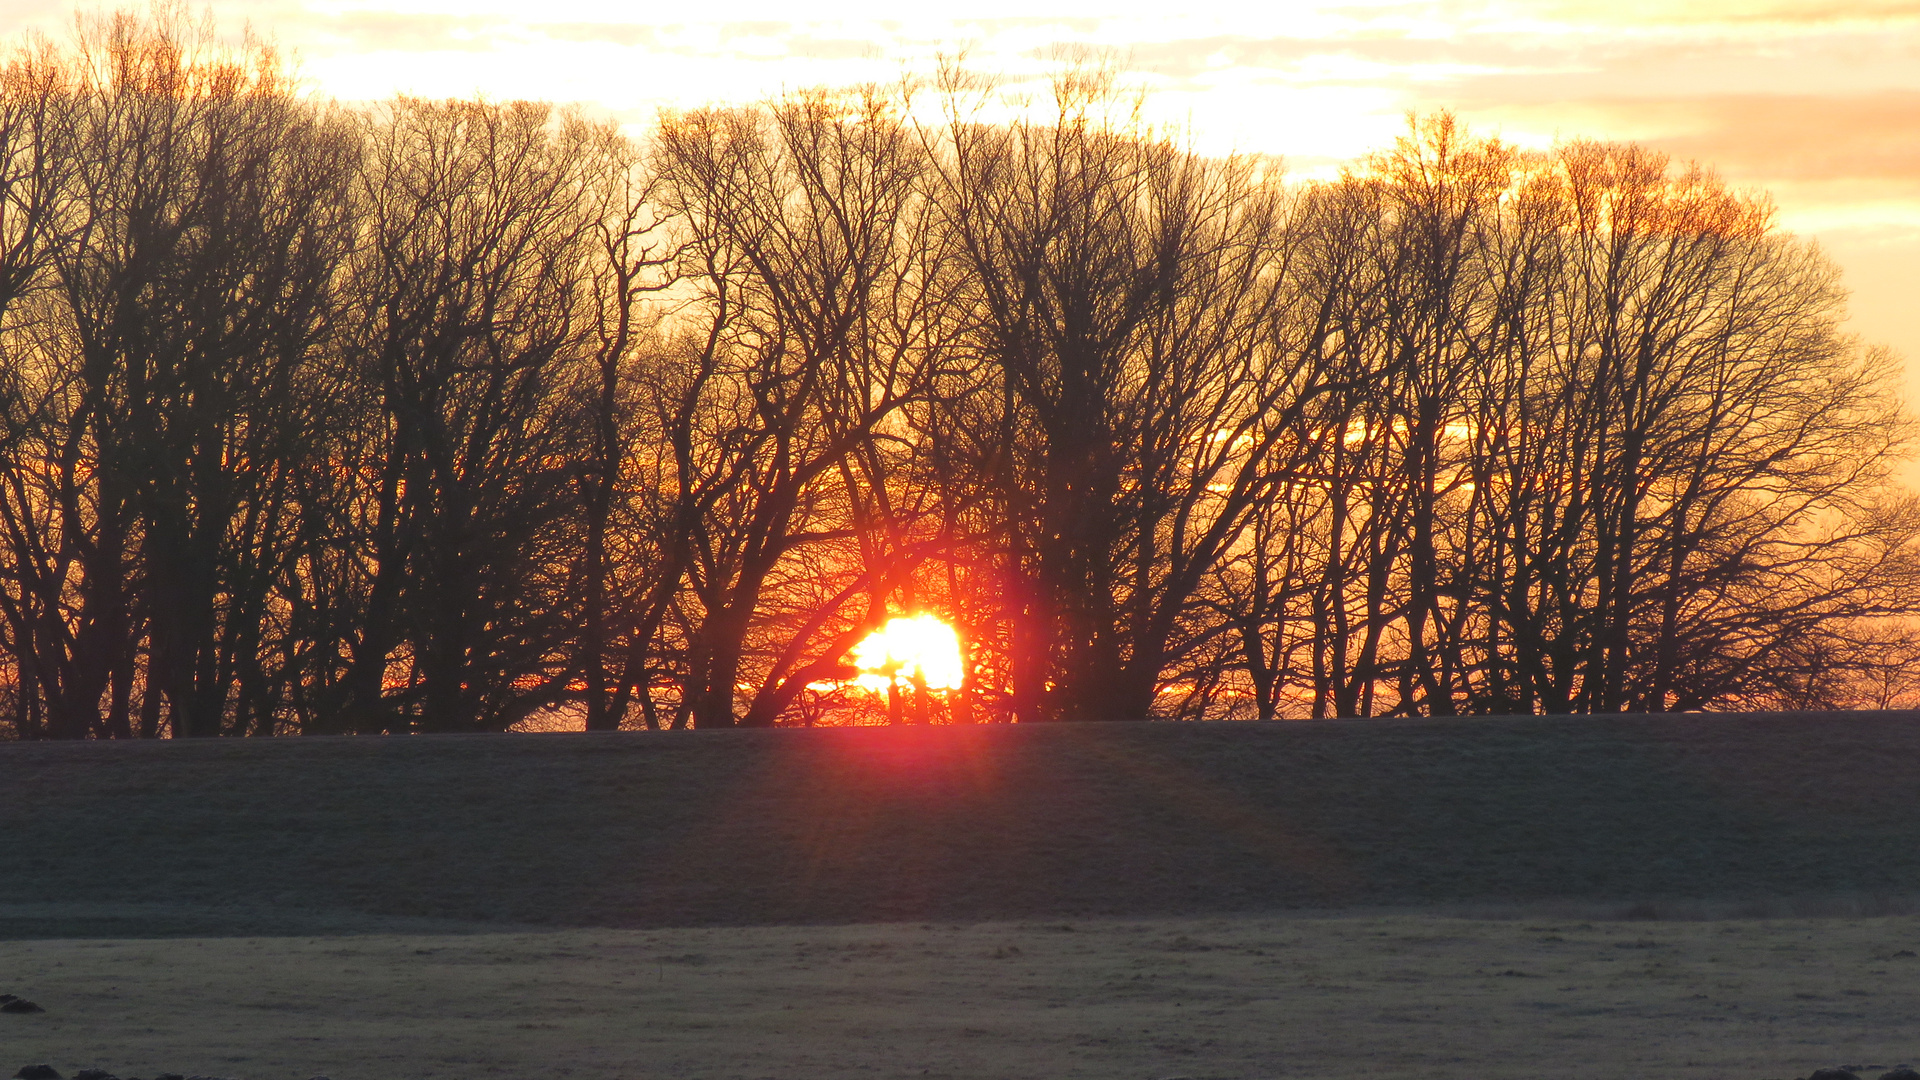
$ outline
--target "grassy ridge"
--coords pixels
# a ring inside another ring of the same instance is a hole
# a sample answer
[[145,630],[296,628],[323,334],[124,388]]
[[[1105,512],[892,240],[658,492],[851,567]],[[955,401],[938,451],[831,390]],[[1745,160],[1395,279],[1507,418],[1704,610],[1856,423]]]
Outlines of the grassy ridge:
[[1920,714],[1328,722],[1300,724],[1120,725],[278,740],[0,746],[0,787],[10,804],[0,856],[0,933],[51,931],[20,911],[76,912],[142,904],[224,912],[228,920],[298,912],[625,926],[1171,914],[1370,904],[1913,894],[1920,879]]

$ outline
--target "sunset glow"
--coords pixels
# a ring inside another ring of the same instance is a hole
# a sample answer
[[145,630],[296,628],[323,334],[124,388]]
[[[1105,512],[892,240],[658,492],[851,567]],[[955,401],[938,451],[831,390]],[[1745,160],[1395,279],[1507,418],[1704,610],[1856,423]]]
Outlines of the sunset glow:
[[[376,100],[394,93],[577,101],[640,132],[661,109],[755,99],[796,87],[891,81],[964,53],[970,67],[1004,76],[1014,94],[1044,99],[1047,74],[1062,51],[1095,50],[1113,58],[1129,81],[1149,91],[1148,118],[1188,132],[1209,152],[1236,149],[1283,155],[1289,176],[1322,178],[1401,135],[1407,110],[1454,109],[1479,128],[1536,148],[1570,136],[1633,140],[1711,165],[1737,185],[1771,191],[1785,228],[1816,237],[1849,274],[1852,329],[1913,359],[1920,351],[1920,321],[1906,284],[1920,265],[1920,179],[1911,132],[1920,101],[1920,8],[1900,0],[1631,3],[1391,0],[1317,0],[1262,9],[1239,4],[1156,5],[1124,0],[898,6],[847,0],[798,8],[755,0],[692,9],[567,0],[532,6],[497,0],[214,0],[204,6],[230,28],[247,23],[291,52],[314,87],[349,100]],[[17,0],[0,6],[0,34],[30,29],[63,37],[76,5],[69,0]],[[1908,383],[1920,395],[1920,364]]]
[[920,684],[931,690],[951,690],[961,686],[964,673],[958,638],[953,628],[928,612],[912,617],[897,617],[859,643],[851,652],[852,663],[861,673],[854,681],[857,686],[878,693],[897,683]]
[[0,234],[0,412],[10,417],[0,470],[0,738],[96,739],[522,731],[539,716],[586,731],[1920,707],[1920,192],[1920,0],[1682,2],[1319,0],[1262,10],[1098,0],[895,7],[864,0],[793,9],[747,0],[690,13],[592,0],[210,0],[0,2]]

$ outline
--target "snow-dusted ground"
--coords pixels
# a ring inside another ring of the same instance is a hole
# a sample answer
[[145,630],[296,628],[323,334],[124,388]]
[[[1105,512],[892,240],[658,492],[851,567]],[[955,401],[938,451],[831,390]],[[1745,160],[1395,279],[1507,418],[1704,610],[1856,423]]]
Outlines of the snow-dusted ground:
[[133,1077],[169,1070],[252,1080],[478,1080],[482,1078],[944,1078],[1045,1080],[1186,1077],[1386,1077],[1754,1080],[1802,1076],[1823,1065],[1892,1066],[1920,1055],[1920,918],[1910,916],[1632,921],[1587,920],[1568,913],[1496,920],[1420,914],[1112,920],[958,926],[913,924],[314,937],[0,941],[0,971],[12,989],[44,1004],[44,1016],[0,1016],[1,1070],[45,1060],[69,1076],[90,1065]]

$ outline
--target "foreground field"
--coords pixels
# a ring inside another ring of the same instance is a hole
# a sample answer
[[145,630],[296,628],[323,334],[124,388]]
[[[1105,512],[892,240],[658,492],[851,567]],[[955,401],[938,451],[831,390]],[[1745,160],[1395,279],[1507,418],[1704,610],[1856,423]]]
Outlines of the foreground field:
[[1014,924],[556,931],[508,934],[0,942],[0,973],[49,1009],[43,1016],[0,1016],[1,1069],[46,1060],[68,1075],[95,1064],[129,1077],[168,1069],[258,1080],[409,1080],[481,1078],[925,1078],[1051,1080],[1418,1077],[1754,1080],[1801,1076],[1827,1065],[1891,1066],[1920,1056],[1920,918],[1903,917],[1661,922],[1496,921],[1399,915],[1326,918],[1233,917]]
[[0,745],[0,785],[10,808],[0,855],[0,904],[158,904],[220,912],[213,921],[88,918],[65,906],[38,920],[0,911],[0,937],[299,932],[315,918],[339,926],[374,917],[624,927],[1052,919],[1579,900],[1631,903],[1711,900],[1731,905],[1820,896],[1910,904],[1920,877],[1920,716],[1847,715],[1096,725],[336,739],[237,740],[105,745]]
[[1817,1067],[1920,1061],[1920,715],[1883,714],[787,731],[0,746],[0,786],[10,802],[0,861],[0,989],[41,1002],[45,1015],[0,1015],[0,1077],[31,1061],[150,1077],[163,1070],[256,1080],[332,1080],[962,1078],[966,1080],[1402,1077],[1758,1080],[1805,1076]]

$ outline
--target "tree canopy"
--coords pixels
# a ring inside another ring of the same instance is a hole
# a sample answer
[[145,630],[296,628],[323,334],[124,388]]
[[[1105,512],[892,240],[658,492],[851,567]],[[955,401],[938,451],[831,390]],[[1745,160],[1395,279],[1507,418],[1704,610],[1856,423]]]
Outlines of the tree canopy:
[[[1768,201],[1642,147],[1573,140],[1539,152],[1473,134],[1449,114],[1412,119],[1402,139],[1329,181],[1290,181],[1276,159],[1207,156],[1139,121],[1107,77],[1083,67],[1062,74],[1050,107],[985,120],[993,84],[951,68],[921,85],[824,90],[667,115],[638,137],[541,103],[401,99],[354,109],[305,93],[270,47],[221,45],[211,29],[164,13],[91,19],[68,47],[28,41],[0,69],[0,725],[29,738],[497,730],[559,716],[589,728],[1090,719],[1262,718],[1881,706],[1910,700],[1920,507],[1894,482],[1913,430],[1895,395],[1898,359],[1846,336],[1839,274],[1814,245],[1777,229]],[[892,615],[934,612],[963,642],[965,685],[873,695],[849,679],[848,652]]]

